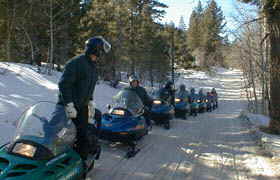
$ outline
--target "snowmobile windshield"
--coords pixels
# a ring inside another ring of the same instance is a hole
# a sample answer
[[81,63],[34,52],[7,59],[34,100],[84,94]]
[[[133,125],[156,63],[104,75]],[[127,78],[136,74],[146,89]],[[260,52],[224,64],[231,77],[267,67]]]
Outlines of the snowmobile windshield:
[[175,97],[178,98],[182,99],[186,99],[189,95],[187,91],[179,91],[175,93]]
[[154,99],[158,99],[166,101],[169,101],[170,96],[168,91],[164,88],[163,88],[159,90],[154,93],[153,96]]
[[113,97],[114,105],[113,103],[113,108],[122,108],[126,109],[132,113],[133,115],[137,115],[141,113],[144,107],[144,106],[141,100],[137,94],[133,91],[132,90],[128,90],[124,89],[126,90],[121,90],[117,95]]
[[29,141],[41,145],[49,150],[55,156],[63,152],[67,149],[74,144],[76,133],[76,129],[72,121],[67,118],[63,106],[48,102],[41,102],[31,107],[25,112],[23,114],[19,120],[14,138],[12,144],[24,140]]

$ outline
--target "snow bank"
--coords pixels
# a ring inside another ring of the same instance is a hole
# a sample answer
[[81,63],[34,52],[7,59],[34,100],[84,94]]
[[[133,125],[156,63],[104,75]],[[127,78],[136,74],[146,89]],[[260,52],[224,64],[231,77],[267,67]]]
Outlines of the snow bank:
[[[0,128],[0,145],[10,140],[15,130],[18,119],[21,115],[27,108],[40,101],[46,101],[57,102],[58,88],[57,84],[62,73],[54,71],[51,76],[37,73],[37,69],[33,66],[24,64],[12,63],[0,63],[1,72],[5,72],[4,74],[0,74]],[[103,112],[106,111],[106,104],[110,104],[113,96],[120,90],[112,88],[108,84],[101,83],[96,86],[94,97],[98,108],[102,110]]]

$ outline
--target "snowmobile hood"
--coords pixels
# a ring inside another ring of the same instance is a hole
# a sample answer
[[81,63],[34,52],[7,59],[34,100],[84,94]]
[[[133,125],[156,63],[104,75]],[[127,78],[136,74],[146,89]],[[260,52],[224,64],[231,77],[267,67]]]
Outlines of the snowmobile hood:
[[41,161],[37,161],[14,155],[9,153],[3,148],[0,152],[0,179],[3,180],[44,180],[52,180],[67,179],[71,180],[81,176],[83,171],[82,166],[82,162],[78,154],[74,151],[70,151],[67,153],[63,154],[48,161],[45,160]]

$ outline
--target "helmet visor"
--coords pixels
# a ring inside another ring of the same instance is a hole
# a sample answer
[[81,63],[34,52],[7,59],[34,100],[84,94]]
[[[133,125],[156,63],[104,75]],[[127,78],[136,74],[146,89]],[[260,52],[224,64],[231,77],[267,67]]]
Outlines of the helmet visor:
[[96,37],[101,39],[103,42],[103,49],[105,53],[106,53],[110,52],[111,48],[111,44],[107,41],[101,36],[96,36]]
[[111,50],[111,44],[104,39],[103,40],[103,48],[106,54],[107,53]]

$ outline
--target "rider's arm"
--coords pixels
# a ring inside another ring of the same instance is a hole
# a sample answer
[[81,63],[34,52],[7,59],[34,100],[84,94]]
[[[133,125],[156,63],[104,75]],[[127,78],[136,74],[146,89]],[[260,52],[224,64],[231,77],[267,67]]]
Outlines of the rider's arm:
[[62,96],[64,103],[65,104],[69,104],[67,103],[73,102],[73,97],[72,99],[73,91],[74,83],[75,83],[77,76],[76,78],[77,69],[74,61],[71,61],[71,62],[67,64],[60,80],[58,84],[59,88],[60,95]]

